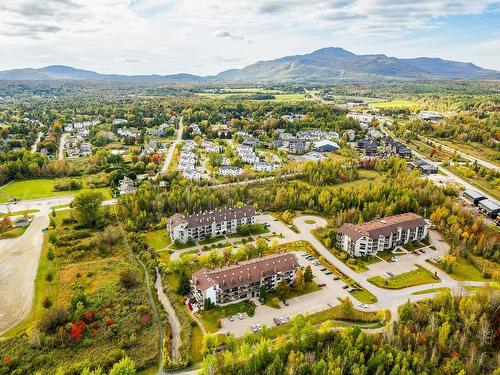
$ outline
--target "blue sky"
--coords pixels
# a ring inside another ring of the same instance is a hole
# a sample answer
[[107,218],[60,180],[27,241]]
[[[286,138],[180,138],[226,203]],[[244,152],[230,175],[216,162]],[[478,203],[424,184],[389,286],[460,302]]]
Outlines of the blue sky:
[[317,0],[313,1],[285,0],[109,0],[1,0],[0,8],[0,70],[61,64],[108,73],[141,74],[166,74],[182,72],[206,75],[264,60],[295,54],[301,54],[329,46],[341,47],[359,54],[379,53],[399,57],[429,56],[475,63],[480,66],[500,70],[500,0],[359,0]]

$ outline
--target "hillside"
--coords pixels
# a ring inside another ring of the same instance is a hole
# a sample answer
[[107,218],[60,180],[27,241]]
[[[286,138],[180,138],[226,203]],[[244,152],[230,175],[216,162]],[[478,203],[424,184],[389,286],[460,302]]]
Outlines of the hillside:
[[135,75],[101,74],[91,71],[58,65],[53,65],[38,69],[29,68],[0,71],[0,80],[88,80],[121,81],[164,83],[199,83],[266,82],[288,81],[295,82],[327,82],[339,80],[350,81],[382,79],[399,80],[457,79],[470,80],[495,80],[500,79],[500,72],[479,67],[473,64],[426,57],[407,59],[401,59],[380,54],[370,55],[358,55],[340,48],[329,47],[318,50],[308,54],[289,56],[267,61],[260,61],[240,69],[232,69],[224,71],[215,76],[202,77],[190,74],[158,75]]

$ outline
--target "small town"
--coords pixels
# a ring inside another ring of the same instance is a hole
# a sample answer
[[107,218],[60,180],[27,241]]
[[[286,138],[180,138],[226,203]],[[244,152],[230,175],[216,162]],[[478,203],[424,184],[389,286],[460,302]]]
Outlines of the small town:
[[225,2],[159,1],[6,0],[0,9],[0,158],[0,375],[242,375],[336,375],[353,374],[500,375],[500,56],[497,40],[500,6],[493,1],[352,2],[244,1]]

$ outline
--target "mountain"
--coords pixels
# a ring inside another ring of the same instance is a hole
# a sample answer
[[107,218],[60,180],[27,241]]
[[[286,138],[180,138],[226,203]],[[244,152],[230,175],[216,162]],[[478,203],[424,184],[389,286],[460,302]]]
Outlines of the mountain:
[[269,61],[261,61],[241,69],[228,70],[217,75],[216,79],[220,81],[266,81],[270,80],[277,81],[307,81],[318,82],[322,81],[372,79],[376,78],[393,79],[500,79],[500,72],[481,68],[471,63],[465,63],[432,58],[399,59],[381,54],[371,55],[357,55],[340,48],[324,48],[308,54],[284,57]]
[[250,83],[287,81],[296,82],[329,82],[339,80],[370,80],[385,79],[408,80],[443,79],[486,80],[500,80],[500,72],[479,67],[473,64],[425,57],[406,59],[401,59],[380,54],[358,55],[340,48],[329,47],[318,50],[308,54],[289,56],[267,61],[261,61],[243,68],[226,70],[214,76],[202,77],[190,74],[158,75],[133,75],[101,74],[91,71],[59,65],[53,65],[38,69],[29,68],[0,71],[0,80],[93,80],[147,82],[158,83],[223,83],[246,82]]

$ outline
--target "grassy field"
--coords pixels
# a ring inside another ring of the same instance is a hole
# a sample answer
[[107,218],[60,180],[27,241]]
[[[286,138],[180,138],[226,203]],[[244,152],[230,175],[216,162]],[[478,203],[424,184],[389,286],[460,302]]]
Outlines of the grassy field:
[[420,291],[418,291],[411,294],[413,295],[420,295],[433,293],[438,292],[446,291],[451,290],[447,287],[440,287],[436,288],[433,288]]
[[[21,200],[35,199],[70,195],[74,195],[85,190],[86,189],[67,191],[54,191],[54,180],[48,179],[36,179],[32,180],[16,181],[0,187],[0,203],[8,202],[10,198],[15,197]],[[99,191],[103,193],[106,199],[111,199],[111,193],[109,188],[97,188],[93,191]]]
[[1,214],[0,213],[0,218],[6,217],[9,216],[14,216],[27,214],[39,212],[39,210],[35,209],[30,209],[32,210],[18,211],[12,211],[7,213]]
[[419,285],[437,283],[441,282],[441,280],[435,278],[433,273],[426,269],[422,267],[417,265],[417,269],[401,274],[391,277],[386,279],[380,276],[370,278],[366,279],[373,284],[382,288],[389,289],[399,289]]
[[[35,373],[35,369],[42,373],[52,373],[55,368],[61,367],[67,374],[74,365],[93,367],[101,366],[107,367],[107,361],[111,353],[126,348],[126,355],[135,361],[138,369],[147,368],[157,363],[159,332],[154,320],[150,316],[151,310],[146,297],[144,277],[119,236],[110,245],[99,246],[102,231],[96,228],[86,229],[80,228],[77,223],[62,220],[70,218],[70,210],[56,213],[56,229],[51,229],[46,233],[35,281],[35,295],[31,312],[26,319],[3,335],[9,339],[0,341],[0,359],[15,353],[15,365],[18,373]],[[66,334],[56,338],[55,332],[42,328],[44,336],[56,344],[44,346],[43,361],[33,362],[33,358],[39,356],[39,349],[29,344],[25,332],[27,328],[36,327],[35,322],[46,316],[49,308],[47,301],[53,306],[64,305],[69,313],[63,324],[74,324],[83,317],[89,322],[79,338],[71,338]],[[125,287],[120,281],[120,274],[127,269],[134,274],[135,286]],[[81,307],[75,309],[70,306],[76,296],[80,296]],[[53,248],[54,258],[48,259],[49,248]],[[108,216],[109,224],[113,225],[113,216]],[[53,244],[49,244],[48,238],[52,238]],[[115,226],[114,233],[119,230]],[[113,335],[108,334],[113,330]]]
[[462,152],[474,157],[487,161],[496,165],[500,167],[500,152],[491,149],[481,144],[476,142],[460,143],[459,144],[452,142],[454,141],[439,139],[434,139],[438,142],[449,147],[454,148]]
[[197,325],[192,329],[191,344],[191,356],[194,363],[201,362],[202,358],[203,360],[201,353],[203,341],[203,334],[199,326]]
[[151,231],[144,233],[144,237],[149,246],[151,246],[153,249],[158,250],[162,249],[168,246],[171,242],[171,241],[166,229],[161,229],[157,230]]
[[15,238],[20,236],[26,231],[28,227],[19,227],[17,228],[13,228],[0,234],[0,239],[10,239]]
[[380,109],[406,109],[406,108],[411,110],[414,111],[419,109],[419,107],[416,102],[408,100],[390,100],[392,101],[377,102],[370,104],[374,107]]
[[[457,256],[456,260],[457,264],[453,271],[450,275],[453,279],[460,281],[491,281],[491,280],[483,278],[480,271],[472,264],[468,263],[466,259]],[[429,262],[438,268],[445,271],[440,262],[434,263],[436,262]]]
[[211,310],[200,312],[199,317],[207,332],[212,333],[218,331],[219,329],[218,321],[226,318],[231,315],[237,320],[236,313],[246,313],[250,316],[253,316],[255,309],[255,305],[248,301],[243,301],[238,303],[232,304],[222,307],[215,308]]
[[249,99],[244,100],[269,101],[277,101],[275,102],[284,101],[304,101],[302,100],[310,101],[315,99],[308,97],[306,97],[304,93],[297,93],[275,92],[269,92],[272,90],[257,90],[259,89],[252,90],[242,89],[238,91],[231,90],[231,92],[217,93],[198,93],[195,95],[216,99],[226,99],[233,96],[238,95],[242,95],[240,96],[259,94],[257,93],[266,94],[270,94],[274,95],[274,99],[265,100]]
[[372,294],[366,290],[364,289],[360,289],[353,291],[351,294],[354,298],[363,303],[370,304],[372,304],[377,302],[377,298]]

